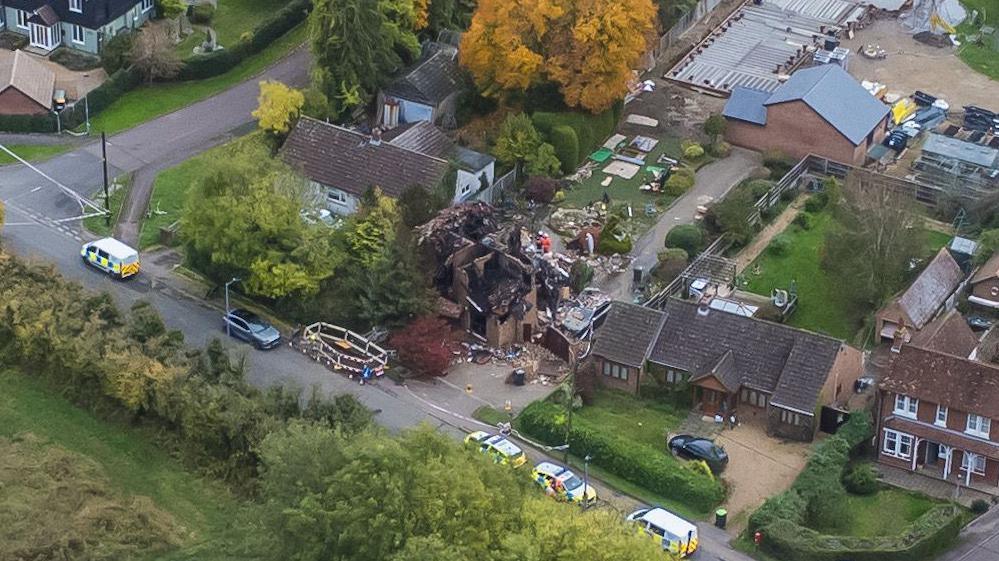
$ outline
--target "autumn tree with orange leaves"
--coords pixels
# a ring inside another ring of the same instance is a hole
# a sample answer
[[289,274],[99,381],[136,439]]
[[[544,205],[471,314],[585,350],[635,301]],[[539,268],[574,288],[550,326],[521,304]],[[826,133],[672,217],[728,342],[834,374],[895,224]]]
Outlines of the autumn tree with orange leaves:
[[566,105],[596,112],[603,111],[625,95],[632,70],[647,51],[653,34],[656,11],[650,0],[621,0],[610,2],[603,0],[480,0],[469,30],[462,36],[461,61],[472,74],[477,84],[487,96],[498,97],[547,81],[558,83]]

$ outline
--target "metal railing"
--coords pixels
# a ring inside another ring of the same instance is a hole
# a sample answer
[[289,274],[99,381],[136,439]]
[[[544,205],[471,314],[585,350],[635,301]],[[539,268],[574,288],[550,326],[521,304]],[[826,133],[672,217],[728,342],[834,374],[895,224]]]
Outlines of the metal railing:
[[516,168],[515,168],[494,181],[492,185],[478,192],[472,199],[490,204],[494,204],[502,192],[515,185],[517,178]]
[[642,306],[660,309],[668,298],[680,292],[686,282],[703,270],[702,265],[711,258],[720,255],[730,247],[732,242],[728,240],[728,236],[723,233],[703,251],[695,257],[687,267],[672,281],[665,287],[652,296],[642,304]]

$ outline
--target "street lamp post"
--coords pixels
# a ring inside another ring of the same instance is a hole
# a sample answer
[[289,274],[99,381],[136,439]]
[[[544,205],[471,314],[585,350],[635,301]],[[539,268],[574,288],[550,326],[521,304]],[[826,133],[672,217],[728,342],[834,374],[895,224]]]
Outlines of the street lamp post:
[[241,279],[234,277],[229,281],[225,283],[225,300],[226,322],[226,328],[227,336],[231,336],[231,330],[229,316],[230,312],[229,295],[229,288],[231,284],[235,283],[240,281]]
[[583,481],[584,483],[583,490],[582,509],[585,510],[588,506],[588,465],[592,458],[591,454],[586,454],[584,458],[584,476]]

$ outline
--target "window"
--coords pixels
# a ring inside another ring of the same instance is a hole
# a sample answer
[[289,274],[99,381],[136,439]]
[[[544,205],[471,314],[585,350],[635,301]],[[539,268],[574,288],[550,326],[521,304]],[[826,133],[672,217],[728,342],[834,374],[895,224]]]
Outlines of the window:
[[938,404],[936,413],[935,424],[939,426],[946,427],[947,425],[948,408]]
[[680,383],[685,381],[684,375],[682,371],[672,369],[668,369],[665,378],[667,383]]
[[471,189],[471,184],[465,184],[460,187],[460,196],[463,196],[469,193]]
[[801,416],[797,413],[792,412],[781,408],[781,423],[797,426],[801,426]]
[[970,465],[972,474],[985,475],[986,458],[983,456],[966,452],[962,454],[962,470],[968,471]]
[[74,43],[83,44],[85,40],[84,29],[81,25],[72,24],[72,39]]
[[623,380],[628,380],[629,368],[610,362],[604,361],[603,366],[603,375]]
[[747,403],[753,406],[762,408],[767,406],[767,395],[764,393],[748,389],[743,387],[740,398],[743,403]]
[[946,459],[948,456],[950,451],[950,447],[943,445],[939,445],[937,457],[940,459]]
[[142,0],[142,4],[141,6],[144,13],[149,11],[153,7],[154,3],[154,0]]
[[915,419],[918,405],[918,400],[902,394],[896,394],[894,412],[896,414]]
[[908,435],[887,429],[886,428],[883,447],[883,452],[887,455],[905,459],[911,458],[912,450],[913,437]]
[[339,205],[347,205],[347,200],[346,193],[335,189],[329,189],[327,192],[327,197],[328,201],[332,202]]
[[966,427],[966,433],[988,439],[990,431],[990,419],[970,413],[968,415]]
[[22,10],[16,10],[17,18],[17,27],[26,29],[29,27],[27,21],[29,17],[29,12]]
[[83,0],[69,0],[69,10],[78,13],[82,13],[82,6]]

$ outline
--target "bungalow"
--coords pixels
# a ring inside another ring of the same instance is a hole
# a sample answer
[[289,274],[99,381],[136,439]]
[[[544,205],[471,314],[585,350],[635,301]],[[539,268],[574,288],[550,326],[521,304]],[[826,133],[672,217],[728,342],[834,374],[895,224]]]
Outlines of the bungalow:
[[432,191],[450,178],[450,171],[454,168],[453,200],[459,202],[469,199],[481,188],[491,184],[494,178],[495,161],[492,157],[457,146],[437,128],[428,122],[417,123],[392,131],[387,137],[377,128],[369,135],[303,116],[290,134],[282,150],[285,161],[302,172],[313,188],[324,197],[327,209],[343,216],[356,211],[361,196],[371,187],[379,187],[387,196],[396,197],[415,185]]
[[0,0],[0,29],[27,36],[31,47],[47,52],[63,45],[70,48],[93,54],[99,54],[104,43],[122,30],[138,28],[153,16],[154,0]]
[[727,119],[726,140],[732,144],[759,151],[777,150],[797,159],[813,154],[851,165],[862,165],[870,147],[881,143],[888,129],[889,107],[869,94],[859,83],[838,65],[827,64],[797,71],[773,93],[739,86],[734,88],[722,114]]
[[0,53],[0,115],[35,115],[49,113],[52,103],[55,74],[47,65],[22,51],[18,50],[12,53],[6,52]]
[[971,287],[971,293],[968,298],[969,302],[981,306],[994,309],[999,309],[999,253],[995,253],[986,263],[981,266],[971,279],[970,283]]
[[934,318],[963,280],[964,274],[960,267],[946,248],[942,248],[911,285],[900,295],[896,297],[876,314],[876,328],[882,339],[894,340],[896,330],[904,326],[907,338],[922,329]]
[[712,309],[706,300],[700,304],[671,298],[662,311],[614,301],[602,327],[597,331],[592,353],[596,364],[595,375],[602,385],[638,393],[643,384],[656,382],[692,392],[696,408],[706,415],[738,415],[741,419],[765,418],[768,434],[784,438],[810,442],[820,425],[817,418],[824,407],[834,412],[842,412],[863,369],[862,353],[839,340],[739,314]]
[[464,81],[457,59],[457,48],[439,43],[429,43],[426,48],[426,53],[418,64],[393,81],[378,94],[376,106],[378,110],[376,121],[383,129],[391,129],[401,124],[425,121],[452,129],[455,124],[455,111],[458,98],[464,90]]

